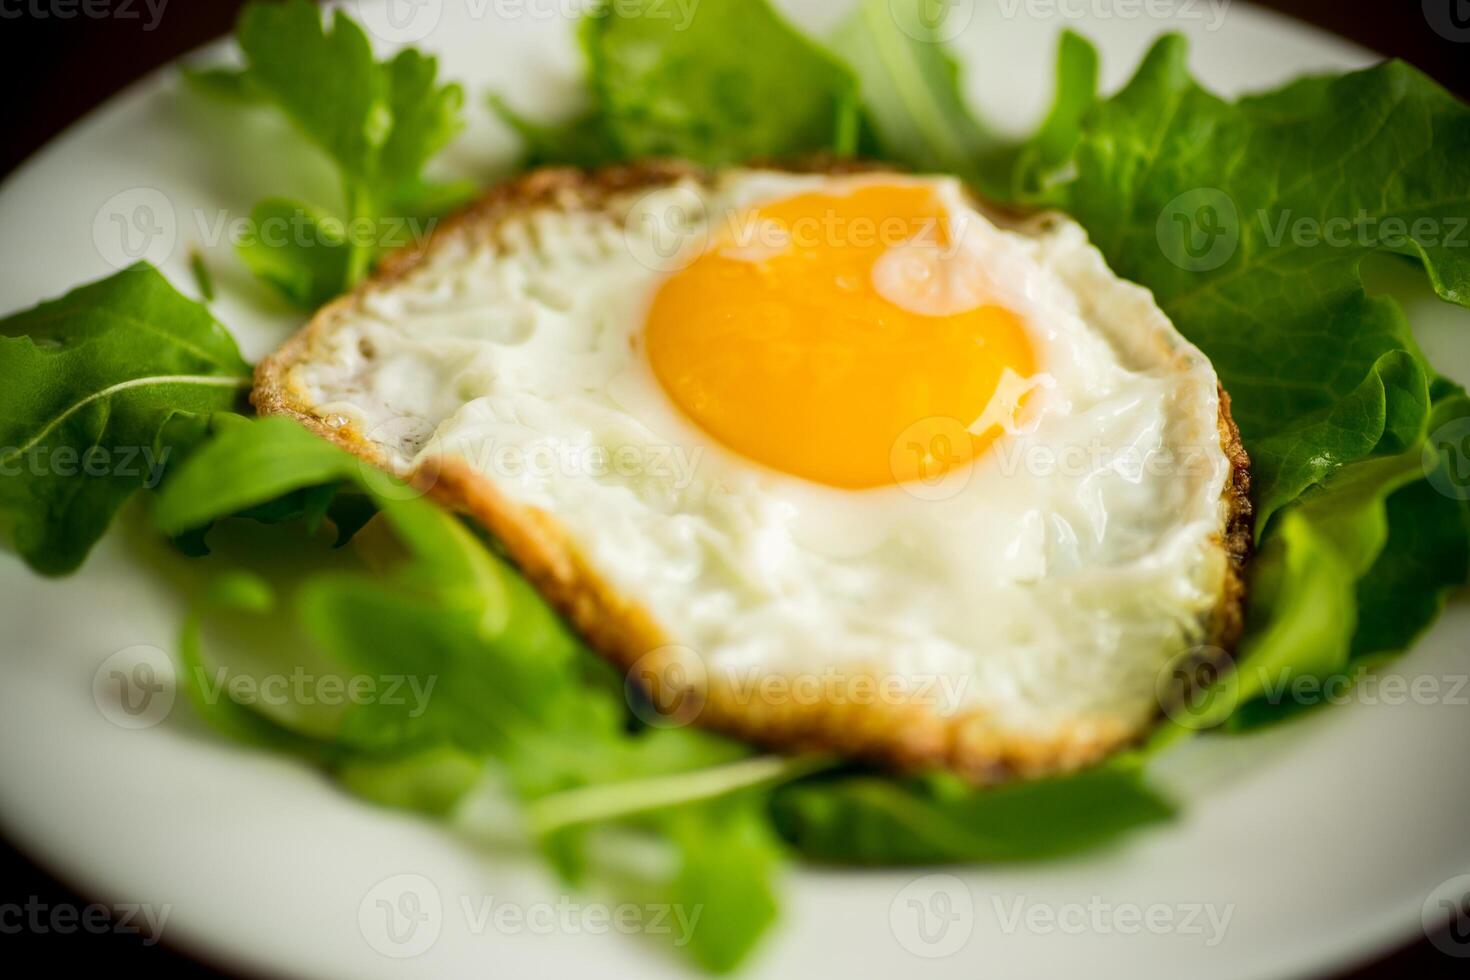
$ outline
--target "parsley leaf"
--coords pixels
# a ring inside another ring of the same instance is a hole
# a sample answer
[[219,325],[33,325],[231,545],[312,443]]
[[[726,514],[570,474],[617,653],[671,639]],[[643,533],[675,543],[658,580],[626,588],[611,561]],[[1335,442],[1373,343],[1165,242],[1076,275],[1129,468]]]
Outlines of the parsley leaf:
[[277,241],[257,233],[240,250],[249,268],[302,307],[315,307],[363,278],[390,236],[385,218],[417,218],[427,207],[439,212],[463,201],[474,189],[461,182],[441,185],[424,180],[422,169],[462,129],[463,92],[459,85],[439,83],[437,59],[407,48],[383,64],[376,61],[366,32],[340,9],[326,28],[317,5],[301,0],[282,3],[253,2],[243,10],[235,33],[247,66],[241,73],[223,69],[195,70],[187,75],[194,88],[242,105],[270,104],[284,114],[301,134],[330,158],[342,179],[344,214],[333,222],[320,207],[277,197],[259,204],[251,217],[255,230],[268,218],[286,219],[291,227],[304,227],[313,232]]

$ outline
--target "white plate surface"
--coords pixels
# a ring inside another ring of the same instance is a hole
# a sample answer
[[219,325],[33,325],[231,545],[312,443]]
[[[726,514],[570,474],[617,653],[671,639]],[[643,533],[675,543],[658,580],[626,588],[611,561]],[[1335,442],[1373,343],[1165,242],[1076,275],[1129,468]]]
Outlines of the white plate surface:
[[[153,727],[123,729],[93,701],[93,679],[109,656],[138,645],[172,649],[181,606],[162,557],[127,531],[113,533],[78,577],[45,583],[1,553],[0,816],[5,833],[77,885],[107,901],[169,909],[164,938],[223,964],[298,977],[683,976],[684,968],[656,944],[596,930],[596,914],[548,925],[545,910],[590,900],[564,894],[536,860],[488,848],[444,827],[360,805],[302,766],[226,744],[201,731],[182,706]],[[1316,974],[1421,934],[1421,910],[1438,884],[1470,869],[1470,771],[1462,757],[1470,738],[1470,692],[1456,686],[1470,671],[1470,608],[1461,602],[1390,673],[1436,684],[1435,704],[1368,697],[1258,737],[1199,741],[1164,758],[1158,774],[1187,804],[1182,821],[1095,856],[1029,868],[871,873],[791,872],[782,926],[752,961],[749,976],[1128,977],[1238,978]],[[128,89],[29,162],[0,189],[6,261],[0,264],[0,311],[15,310],[111,271],[123,256],[113,215],[133,216],[146,204],[163,229],[146,252],[187,292],[189,247],[204,247],[223,290],[215,309],[253,359],[273,348],[300,321],[236,272],[217,229],[265,195],[286,192],[333,201],[330,175],[271,123],[251,123],[185,95],[167,71]],[[1174,29],[1192,37],[1196,72],[1226,94],[1270,86],[1306,71],[1361,66],[1374,60],[1362,50],[1239,2],[1057,3],[1002,0],[955,5],[968,24],[957,40],[973,101],[1007,128],[1024,129],[1048,100],[1055,33],[1071,26],[1101,44],[1106,86],[1124,81],[1155,34]],[[390,40],[412,39],[441,55],[446,74],[469,84],[473,127],[447,159],[448,170],[484,179],[504,168],[514,144],[478,107],[490,88],[535,113],[564,107],[577,88],[568,0],[425,0],[391,22],[377,0],[348,4]],[[1441,370],[1470,379],[1468,317],[1440,305],[1400,274],[1416,328]],[[406,889],[441,907],[408,947],[385,935],[379,898],[397,903]],[[785,3],[799,23],[819,29],[839,18],[845,3]],[[488,903],[518,906],[529,924],[501,928],[480,916]],[[425,943],[411,960],[385,955]]]

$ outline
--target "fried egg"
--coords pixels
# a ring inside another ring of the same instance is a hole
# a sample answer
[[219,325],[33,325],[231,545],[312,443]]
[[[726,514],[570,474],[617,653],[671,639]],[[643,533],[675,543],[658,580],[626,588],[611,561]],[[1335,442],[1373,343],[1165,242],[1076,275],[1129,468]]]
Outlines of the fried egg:
[[1142,289],[1115,276],[1080,226],[1060,214],[1015,218],[981,206],[956,178],[873,172],[720,171],[654,165],[593,175],[544,171],[500,190],[318,318],[261,369],[256,400],[265,411],[286,411],[484,521],[548,598],[652,700],[637,706],[654,724],[701,723],[782,748],[821,747],[907,767],[945,765],[981,781],[1065,771],[1094,761],[1143,734],[1160,714],[1160,677],[1184,654],[1232,642],[1239,615],[1245,465],[1214,370]]

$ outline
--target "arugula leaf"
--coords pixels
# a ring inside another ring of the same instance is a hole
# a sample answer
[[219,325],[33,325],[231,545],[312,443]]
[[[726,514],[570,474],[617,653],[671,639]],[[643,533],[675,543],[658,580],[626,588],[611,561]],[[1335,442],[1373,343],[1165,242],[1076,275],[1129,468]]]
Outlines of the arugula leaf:
[[202,300],[207,304],[213,302],[215,298],[215,291],[212,276],[200,252],[196,250],[190,253],[189,260],[190,272]]
[[123,503],[139,489],[156,487],[172,458],[186,452],[199,432],[189,419],[229,408],[249,382],[249,370],[231,337],[202,306],[181,296],[155,268],[143,263],[0,322],[0,478],[0,523],[10,528],[15,549],[35,570],[48,575],[69,574],[79,566]]
[[[370,498],[339,483],[302,488],[260,505],[246,508],[229,516],[233,518],[271,525],[302,521],[309,535],[315,535],[328,520],[336,532],[335,547],[342,547],[349,543],[377,512]],[[204,557],[211,553],[207,538],[214,524],[177,534],[173,539],[174,546],[189,557]]]
[[312,307],[345,290],[365,275],[380,248],[375,236],[356,233],[387,215],[415,216],[427,208],[446,208],[464,200],[469,190],[462,182],[439,186],[422,178],[423,167],[461,130],[462,88],[438,83],[438,60],[408,48],[386,63],[377,63],[365,31],[341,10],[335,12],[326,30],[318,6],[303,0],[280,3],[252,2],[242,13],[235,32],[248,66],[241,72],[213,69],[186,73],[193,88],[241,104],[270,104],[285,114],[299,132],[329,157],[341,175],[349,235],[328,228],[327,215],[318,209],[276,198],[258,204],[251,219],[258,225],[267,218],[301,218],[313,233],[280,243],[254,239],[240,249],[248,266],[297,305]]
[[215,579],[203,598],[189,613],[180,632],[178,661],[185,693],[198,715],[219,733],[239,741],[288,753],[320,763],[335,755],[332,743],[314,735],[297,731],[259,711],[238,702],[221,689],[213,692],[207,683],[208,672],[203,653],[203,623],[209,615],[225,612],[249,613],[268,617],[276,611],[277,597],[270,584],[258,576],[243,572],[234,572]]
[[[1470,110],[1418,72],[1395,62],[1332,79],[1313,79],[1231,104],[1202,89],[1187,73],[1185,41],[1169,36],[1157,43],[1125,89],[1080,115],[1069,110],[1045,132],[1017,186],[1041,188],[1025,202],[1063,208],[1083,223],[1118,274],[1148,286],[1180,329],[1210,356],[1230,395],[1255,468],[1260,527],[1301,492],[1353,460],[1396,453],[1422,435],[1428,409],[1427,370],[1396,302],[1367,294],[1357,270],[1366,254],[1381,247],[1418,256],[1443,298],[1469,303],[1470,257],[1446,245],[1452,223],[1470,207],[1470,173],[1456,163],[1470,147]],[[1073,152],[1059,159],[1055,148],[1070,144]]]
[[772,882],[783,856],[760,795],[747,795],[719,801],[703,808],[679,810],[663,818],[663,829],[679,853],[678,871],[661,895],[661,904],[690,911],[699,910],[702,919],[695,921],[689,934],[688,952],[700,966],[714,973],[727,973],[739,967],[751,950],[751,937],[763,934],[777,919],[779,906]]
[[337,546],[345,545],[378,510],[370,498],[353,488],[363,472],[357,460],[287,419],[276,417],[255,422],[235,415],[214,415],[209,421],[212,435],[197,452],[204,462],[172,473],[160,492],[154,511],[154,523],[194,558],[210,553],[205,538],[216,521],[228,516],[272,524],[304,519],[311,534],[329,517],[338,531]]
[[[612,880],[621,891],[672,908],[692,920],[685,950],[706,970],[724,973],[736,968],[777,916],[778,907],[772,881],[782,853],[767,812],[769,787],[827,766],[824,760],[761,758],[730,760],[743,750],[720,739],[690,729],[645,732],[603,757],[611,769],[589,785],[537,799],[527,808],[531,823],[541,837],[543,849],[572,883]],[[675,861],[673,874],[640,873],[619,860],[625,842],[617,835],[609,844],[602,833],[609,826],[666,844]]]
[[793,784],[778,790],[774,800],[774,818],[781,834],[804,855],[815,860],[866,865],[879,865],[1032,860],[1059,856],[1111,841],[1123,832],[1172,819],[1176,809],[1146,786],[1136,768],[1114,763],[1066,777],[975,790],[948,776],[903,781],[866,775],[842,776]]
[[[701,731],[636,729],[609,668],[586,651],[538,596],[461,521],[287,419],[224,423],[168,482],[154,511],[159,527],[176,536],[231,515],[271,509],[301,491],[348,481],[372,499],[395,545],[375,548],[372,574],[334,572],[311,575],[296,590],[285,616],[264,582],[228,578],[214,593],[245,598],[201,609],[190,621],[181,656],[190,670],[202,665],[201,628],[211,608],[253,609],[274,623],[287,618],[347,676],[397,677],[424,697],[352,704],[325,736],[229,700],[229,689],[200,708],[218,728],[236,737],[301,756],[334,772],[347,788],[378,802],[443,815],[452,811],[492,760],[525,805],[527,828],[568,882],[610,878],[623,888],[702,915],[687,938],[686,952],[711,970],[725,970],[738,963],[775,918],[772,875],[779,847],[762,814],[767,786],[811,772],[821,760],[746,759],[748,748]],[[598,840],[610,830],[638,836],[673,853],[675,871],[632,879]]]
[[396,757],[353,757],[335,764],[332,775],[350,792],[385,807],[414,811],[436,817],[448,817],[471,790],[484,779],[486,765],[481,757],[447,745],[440,745],[418,752]]

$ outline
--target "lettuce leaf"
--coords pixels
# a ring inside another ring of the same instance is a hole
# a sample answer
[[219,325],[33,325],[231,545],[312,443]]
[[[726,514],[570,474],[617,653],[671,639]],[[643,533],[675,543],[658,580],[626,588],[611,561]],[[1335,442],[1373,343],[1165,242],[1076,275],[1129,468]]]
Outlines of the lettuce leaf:
[[498,100],[491,105],[528,140],[528,149],[539,162],[569,162],[584,166],[649,157],[678,157],[710,166],[759,158],[787,158],[820,152],[850,153],[857,148],[858,84],[848,67],[787,24],[765,0],[701,0],[684,11],[660,0],[625,0],[598,4],[581,21],[581,40],[588,64],[590,113],[556,126],[530,124]]
[[[1418,351],[1402,311],[1391,299],[1368,295],[1358,271],[1363,258],[1379,248],[1417,256],[1443,299],[1469,304],[1470,249],[1451,247],[1470,213],[1470,172],[1458,163],[1470,149],[1470,110],[1416,70],[1395,61],[1340,77],[1312,79],[1233,103],[1198,86],[1186,69],[1186,42],[1172,35],[1157,42],[1125,89],[1043,132],[1017,186],[1041,188],[1022,197],[1023,203],[1061,208],[1082,222],[1118,274],[1148,286],[1177,326],[1210,357],[1230,395],[1253,466],[1260,531],[1278,510],[1346,464],[1371,456],[1397,454],[1424,436],[1432,373]],[[1071,151],[1059,158],[1055,147],[1069,143]]]
[[1237,674],[1204,692],[1192,728],[1223,722],[1236,731],[1300,713],[1290,694],[1292,678],[1356,678],[1367,659],[1401,653],[1437,614],[1448,591],[1465,583],[1470,560],[1465,505],[1430,486],[1438,463],[1426,463],[1426,436],[1464,411],[1456,389],[1427,364],[1396,301],[1367,293],[1358,268],[1373,251],[1397,252],[1418,259],[1441,298],[1466,305],[1470,258],[1470,232],[1470,172],[1460,164],[1470,146],[1470,109],[1406,64],[1394,62],[1338,77],[1315,77],[1230,103],[1206,91],[1188,75],[1183,39],[1167,36],[1155,45],[1125,89],[1080,111],[1055,111],[1044,130],[1020,152],[1010,188],[1013,201],[1063,209],[1082,222],[1116,271],[1150,288],[1177,326],[1210,357],[1228,391],[1250,457],[1260,543]]
[[964,102],[959,67],[942,43],[943,21],[924,16],[928,0],[864,0],[832,37],[832,48],[850,64],[859,78],[865,118],[874,154],[920,171],[949,173],[961,176],[977,187],[988,187],[1008,145],[979,123]]
[[[1466,584],[1470,562],[1470,521],[1463,499],[1441,491],[1453,451],[1428,439],[1398,456],[1369,460],[1346,467],[1284,512],[1256,560],[1247,634],[1238,652],[1238,669],[1210,693],[1208,710],[1192,720],[1195,728],[1222,722],[1233,731],[1249,730],[1331,702],[1319,695],[1325,690],[1349,691],[1367,669],[1405,650],[1439,613],[1449,592]],[[1470,430],[1470,400],[1457,396],[1439,403],[1431,417],[1434,430]]]
[[166,466],[185,453],[200,434],[208,414],[229,409],[249,384],[250,371],[231,337],[204,307],[180,295],[155,268],[144,263],[0,321],[0,490],[0,528],[8,528],[15,548],[33,569],[47,575],[65,575],[77,569],[119,509],[137,490],[158,486]]

